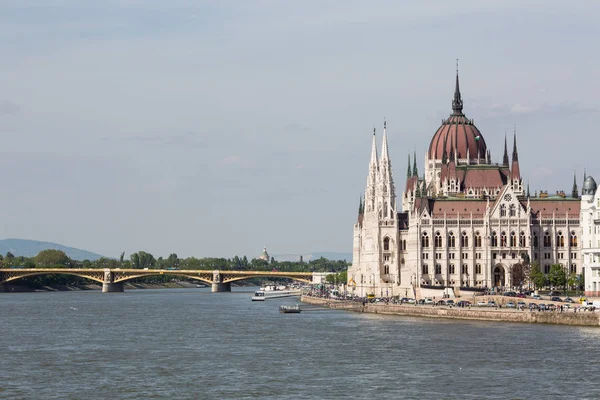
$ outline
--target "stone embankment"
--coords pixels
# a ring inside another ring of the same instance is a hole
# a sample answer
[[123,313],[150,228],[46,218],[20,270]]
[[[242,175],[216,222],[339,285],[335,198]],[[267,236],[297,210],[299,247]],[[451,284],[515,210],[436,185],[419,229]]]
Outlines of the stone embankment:
[[528,309],[521,311],[514,309],[500,309],[481,307],[462,308],[456,307],[403,304],[370,303],[364,304],[352,301],[344,301],[311,297],[304,295],[300,299],[304,303],[351,311],[404,316],[470,320],[550,324],[584,326],[600,326],[600,313],[587,311],[574,312],[572,309],[564,312],[556,311],[532,311]]

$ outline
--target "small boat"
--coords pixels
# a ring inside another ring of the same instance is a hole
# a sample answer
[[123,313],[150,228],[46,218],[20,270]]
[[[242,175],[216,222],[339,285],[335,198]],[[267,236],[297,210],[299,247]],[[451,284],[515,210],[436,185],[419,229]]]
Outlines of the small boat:
[[199,288],[206,288],[207,286],[203,284],[197,284],[196,287]]
[[301,311],[300,307],[297,305],[295,306],[280,306],[279,311],[281,313],[300,313]]
[[251,300],[254,301],[265,301],[265,293],[262,291],[256,291],[252,297]]

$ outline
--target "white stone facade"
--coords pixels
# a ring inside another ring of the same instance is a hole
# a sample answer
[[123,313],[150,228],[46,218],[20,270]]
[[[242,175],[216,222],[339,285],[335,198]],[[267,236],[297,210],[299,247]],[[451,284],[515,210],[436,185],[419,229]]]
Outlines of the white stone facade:
[[[548,273],[552,264],[562,264],[569,273],[581,274],[580,249],[580,201],[575,183],[570,197],[561,192],[549,197],[545,191],[531,196],[525,189],[520,174],[515,134],[511,166],[505,142],[504,163],[494,165],[482,137],[471,121],[464,117],[457,79],[452,115],[433,136],[424,164],[425,176],[418,176],[415,156],[412,169],[409,156],[406,186],[401,198],[402,212],[396,209],[395,189],[387,143],[387,128],[384,122],[382,157],[378,158],[374,132],[364,201],[354,228],[353,261],[348,273],[349,292],[359,296],[418,296],[423,287],[450,294],[475,288],[510,288],[524,285],[524,258],[539,263],[542,271]],[[597,265],[600,270],[600,241],[597,247]],[[474,158],[473,143],[479,155]],[[475,137],[463,139],[468,133]]]
[[593,297],[600,297],[600,191],[597,191],[596,181],[589,175],[585,180],[582,192],[581,211],[582,239],[582,250],[581,248],[583,266],[583,270],[585,285],[585,295]]

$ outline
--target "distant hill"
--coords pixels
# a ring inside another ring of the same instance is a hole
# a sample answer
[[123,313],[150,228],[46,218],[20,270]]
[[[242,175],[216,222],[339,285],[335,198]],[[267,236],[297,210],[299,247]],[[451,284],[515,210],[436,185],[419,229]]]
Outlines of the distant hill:
[[43,250],[52,249],[60,250],[66,253],[69,258],[81,261],[87,259],[92,261],[100,258],[104,256],[95,253],[54,243],[22,239],[17,239],[12,238],[0,240],[0,254],[5,255],[9,252],[16,256],[33,257]]
[[330,260],[345,260],[348,262],[352,262],[352,253],[323,252],[313,252],[315,253],[301,254],[289,254],[273,255],[272,257],[277,261],[288,261],[292,262],[296,261],[300,261],[300,257],[302,255],[303,261],[307,262],[313,260],[323,257]]

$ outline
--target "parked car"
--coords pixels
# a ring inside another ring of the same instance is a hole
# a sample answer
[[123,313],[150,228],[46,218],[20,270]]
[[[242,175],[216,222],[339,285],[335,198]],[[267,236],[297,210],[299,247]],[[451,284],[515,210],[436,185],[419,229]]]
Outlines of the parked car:
[[425,298],[424,300],[424,304],[434,304],[433,299],[431,298]]
[[522,301],[519,301],[517,304],[518,307],[526,307],[526,303]]
[[555,304],[551,303],[546,306],[546,310],[547,309],[551,311],[555,311],[557,308],[557,306]]
[[526,294],[524,293],[519,293],[515,296],[518,298],[526,298]]
[[452,306],[456,305],[455,304],[454,300],[450,299],[446,301],[446,305]]
[[415,304],[415,299],[411,298],[408,298],[407,303],[410,304]]
[[560,297],[556,296],[555,296],[551,298],[551,302],[552,301],[562,302],[562,299]]
[[471,305],[472,304],[468,301],[464,300],[459,300],[461,301],[458,301],[456,305],[459,307],[467,307]]
[[509,303],[508,301],[505,305],[506,308],[516,308],[515,302],[514,304],[511,300]]
[[542,303],[540,304],[538,304],[538,309],[541,311],[545,311],[547,309],[547,305]]
[[574,300],[572,298],[568,297],[564,299],[564,302],[567,303],[574,303]]
[[510,291],[506,291],[508,292],[504,292],[503,296],[510,297],[515,297],[517,296],[516,292]]
[[484,301],[478,301],[477,304],[477,306],[482,307],[487,307],[488,303]]
[[534,294],[530,297],[532,297],[532,299],[541,300],[541,296],[538,294]]
[[436,303],[436,305],[446,305],[446,302],[443,300],[438,300]]
[[487,306],[490,307],[496,307],[497,305],[495,301],[491,300],[489,302],[488,300]]

